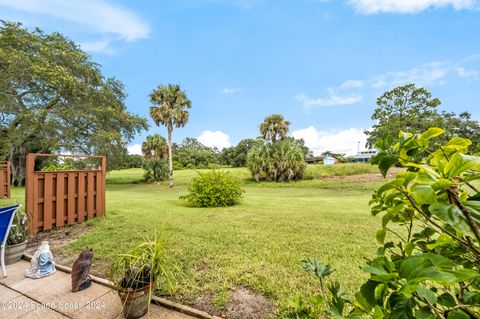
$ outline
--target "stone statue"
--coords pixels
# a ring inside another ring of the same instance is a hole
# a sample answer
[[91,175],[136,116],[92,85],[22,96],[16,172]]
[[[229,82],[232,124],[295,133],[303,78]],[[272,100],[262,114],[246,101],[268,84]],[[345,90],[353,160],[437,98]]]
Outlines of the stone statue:
[[87,247],[84,251],[81,252],[78,258],[74,263],[72,269],[71,275],[72,283],[72,292],[77,292],[86,289],[91,286],[91,279],[89,275],[92,263],[93,255],[93,249]]
[[51,253],[48,241],[43,241],[40,246],[35,252],[31,260],[31,265],[26,271],[26,277],[35,279],[44,277],[52,274],[56,271],[52,253]]

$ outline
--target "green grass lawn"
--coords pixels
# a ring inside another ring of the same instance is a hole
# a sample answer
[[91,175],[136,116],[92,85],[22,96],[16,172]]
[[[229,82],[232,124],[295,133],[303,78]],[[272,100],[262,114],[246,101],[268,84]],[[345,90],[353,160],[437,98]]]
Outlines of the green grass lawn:
[[[175,188],[169,189],[166,183],[155,185],[141,184],[142,172],[141,168],[110,172],[107,178],[107,215],[94,221],[92,231],[72,243],[68,249],[77,252],[86,246],[94,247],[95,259],[107,263],[114,254],[121,253],[156,229],[162,232],[171,250],[171,261],[180,268],[175,277],[177,284],[172,298],[187,303],[194,303],[198,298],[208,293],[214,295],[220,306],[228,300],[228,293],[237,287],[245,286],[274,300],[281,307],[296,294],[308,294],[317,289],[317,284],[313,277],[302,270],[299,263],[305,257],[314,256],[324,263],[330,263],[335,270],[331,278],[340,281],[350,294],[359,286],[366,277],[359,268],[365,263],[363,257],[372,256],[377,246],[375,242],[375,232],[380,226],[380,220],[370,216],[368,204],[372,191],[381,181],[354,180],[341,177],[331,178],[318,178],[301,182],[277,184],[252,182],[246,169],[227,169],[245,180],[245,195],[240,205],[226,208],[191,208],[177,198],[186,193],[188,183],[196,174],[194,170],[175,171]],[[327,167],[318,165],[308,167],[317,176],[346,175],[376,172],[369,164],[346,164]],[[22,201],[23,189],[14,189],[11,201]]]

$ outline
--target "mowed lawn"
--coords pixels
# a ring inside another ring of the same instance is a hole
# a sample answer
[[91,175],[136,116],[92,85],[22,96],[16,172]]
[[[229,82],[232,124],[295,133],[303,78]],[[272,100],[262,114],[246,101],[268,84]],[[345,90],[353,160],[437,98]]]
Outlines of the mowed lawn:
[[[351,295],[366,277],[360,268],[364,263],[364,257],[371,257],[376,250],[375,233],[382,221],[370,215],[368,204],[372,192],[382,181],[340,176],[352,174],[378,172],[368,164],[346,164],[333,167],[313,166],[308,169],[320,178],[300,182],[278,184],[266,183],[253,183],[246,169],[227,169],[245,180],[245,191],[244,198],[240,205],[224,208],[192,208],[178,197],[186,193],[189,181],[196,176],[195,170],[185,170],[175,171],[175,188],[169,189],[166,183],[155,185],[141,184],[142,169],[114,171],[107,175],[107,216],[94,220],[92,230],[71,244],[68,249],[77,252],[86,246],[93,247],[95,251],[95,259],[106,263],[114,254],[125,252],[129,247],[157,229],[167,241],[170,252],[169,260],[179,268],[175,273],[175,288],[171,298],[193,305],[203,295],[212,295],[216,306],[220,307],[228,301],[229,292],[239,287],[247,287],[272,299],[282,308],[288,300],[298,294],[309,294],[317,289],[318,284],[312,276],[305,273],[299,263],[305,257],[314,256],[324,263],[330,263],[335,270],[331,278],[341,282]],[[20,198],[23,194],[21,189],[14,189],[14,197]],[[341,175],[334,178],[328,175]]]

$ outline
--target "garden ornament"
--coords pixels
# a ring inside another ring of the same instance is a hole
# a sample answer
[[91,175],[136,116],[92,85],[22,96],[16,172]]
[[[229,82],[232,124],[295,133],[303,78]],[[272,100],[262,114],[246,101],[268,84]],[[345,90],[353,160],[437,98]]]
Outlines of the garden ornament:
[[89,275],[92,263],[93,255],[93,249],[87,247],[84,251],[82,251],[77,259],[74,263],[72,269],[71,275],[72,285],[72,292],[77,292],[86,289],[91,286],[91,279]]
[[35,279],[44,277],[52,274],[56,271],[52,253],[51,253],[48,241],[43,241],[40,246],[36,251],[33,256],[31,262],[31,266],[26,271],[26,277]]

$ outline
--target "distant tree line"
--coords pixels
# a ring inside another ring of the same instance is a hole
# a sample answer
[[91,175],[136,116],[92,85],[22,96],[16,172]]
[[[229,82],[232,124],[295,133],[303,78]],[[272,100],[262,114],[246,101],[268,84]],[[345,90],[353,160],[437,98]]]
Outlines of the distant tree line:
[[431,127],[438,127],[444,129],[445,133],[436,142],[440,144],[444,144],[453,137],[457,136],[470,139],[473,143],[470,147],[471,152],[480,152],[480,123],[472,118],[471,114],[467,111],[456,114],[452,112],[437,110],[441,104],[439,98],[434,98],[430,92],[424,88],[420,88],[413,84],[409,84],[392,89],[384,93],[382,96],[377,99],[377,106],[371,118],[375,123],[371,130],[364,131],[368,137],[367,142],[367,147],[374,147],[377,140],[381,140],[390,135],[396,139],[401,131],[416,134],[422,133]]

